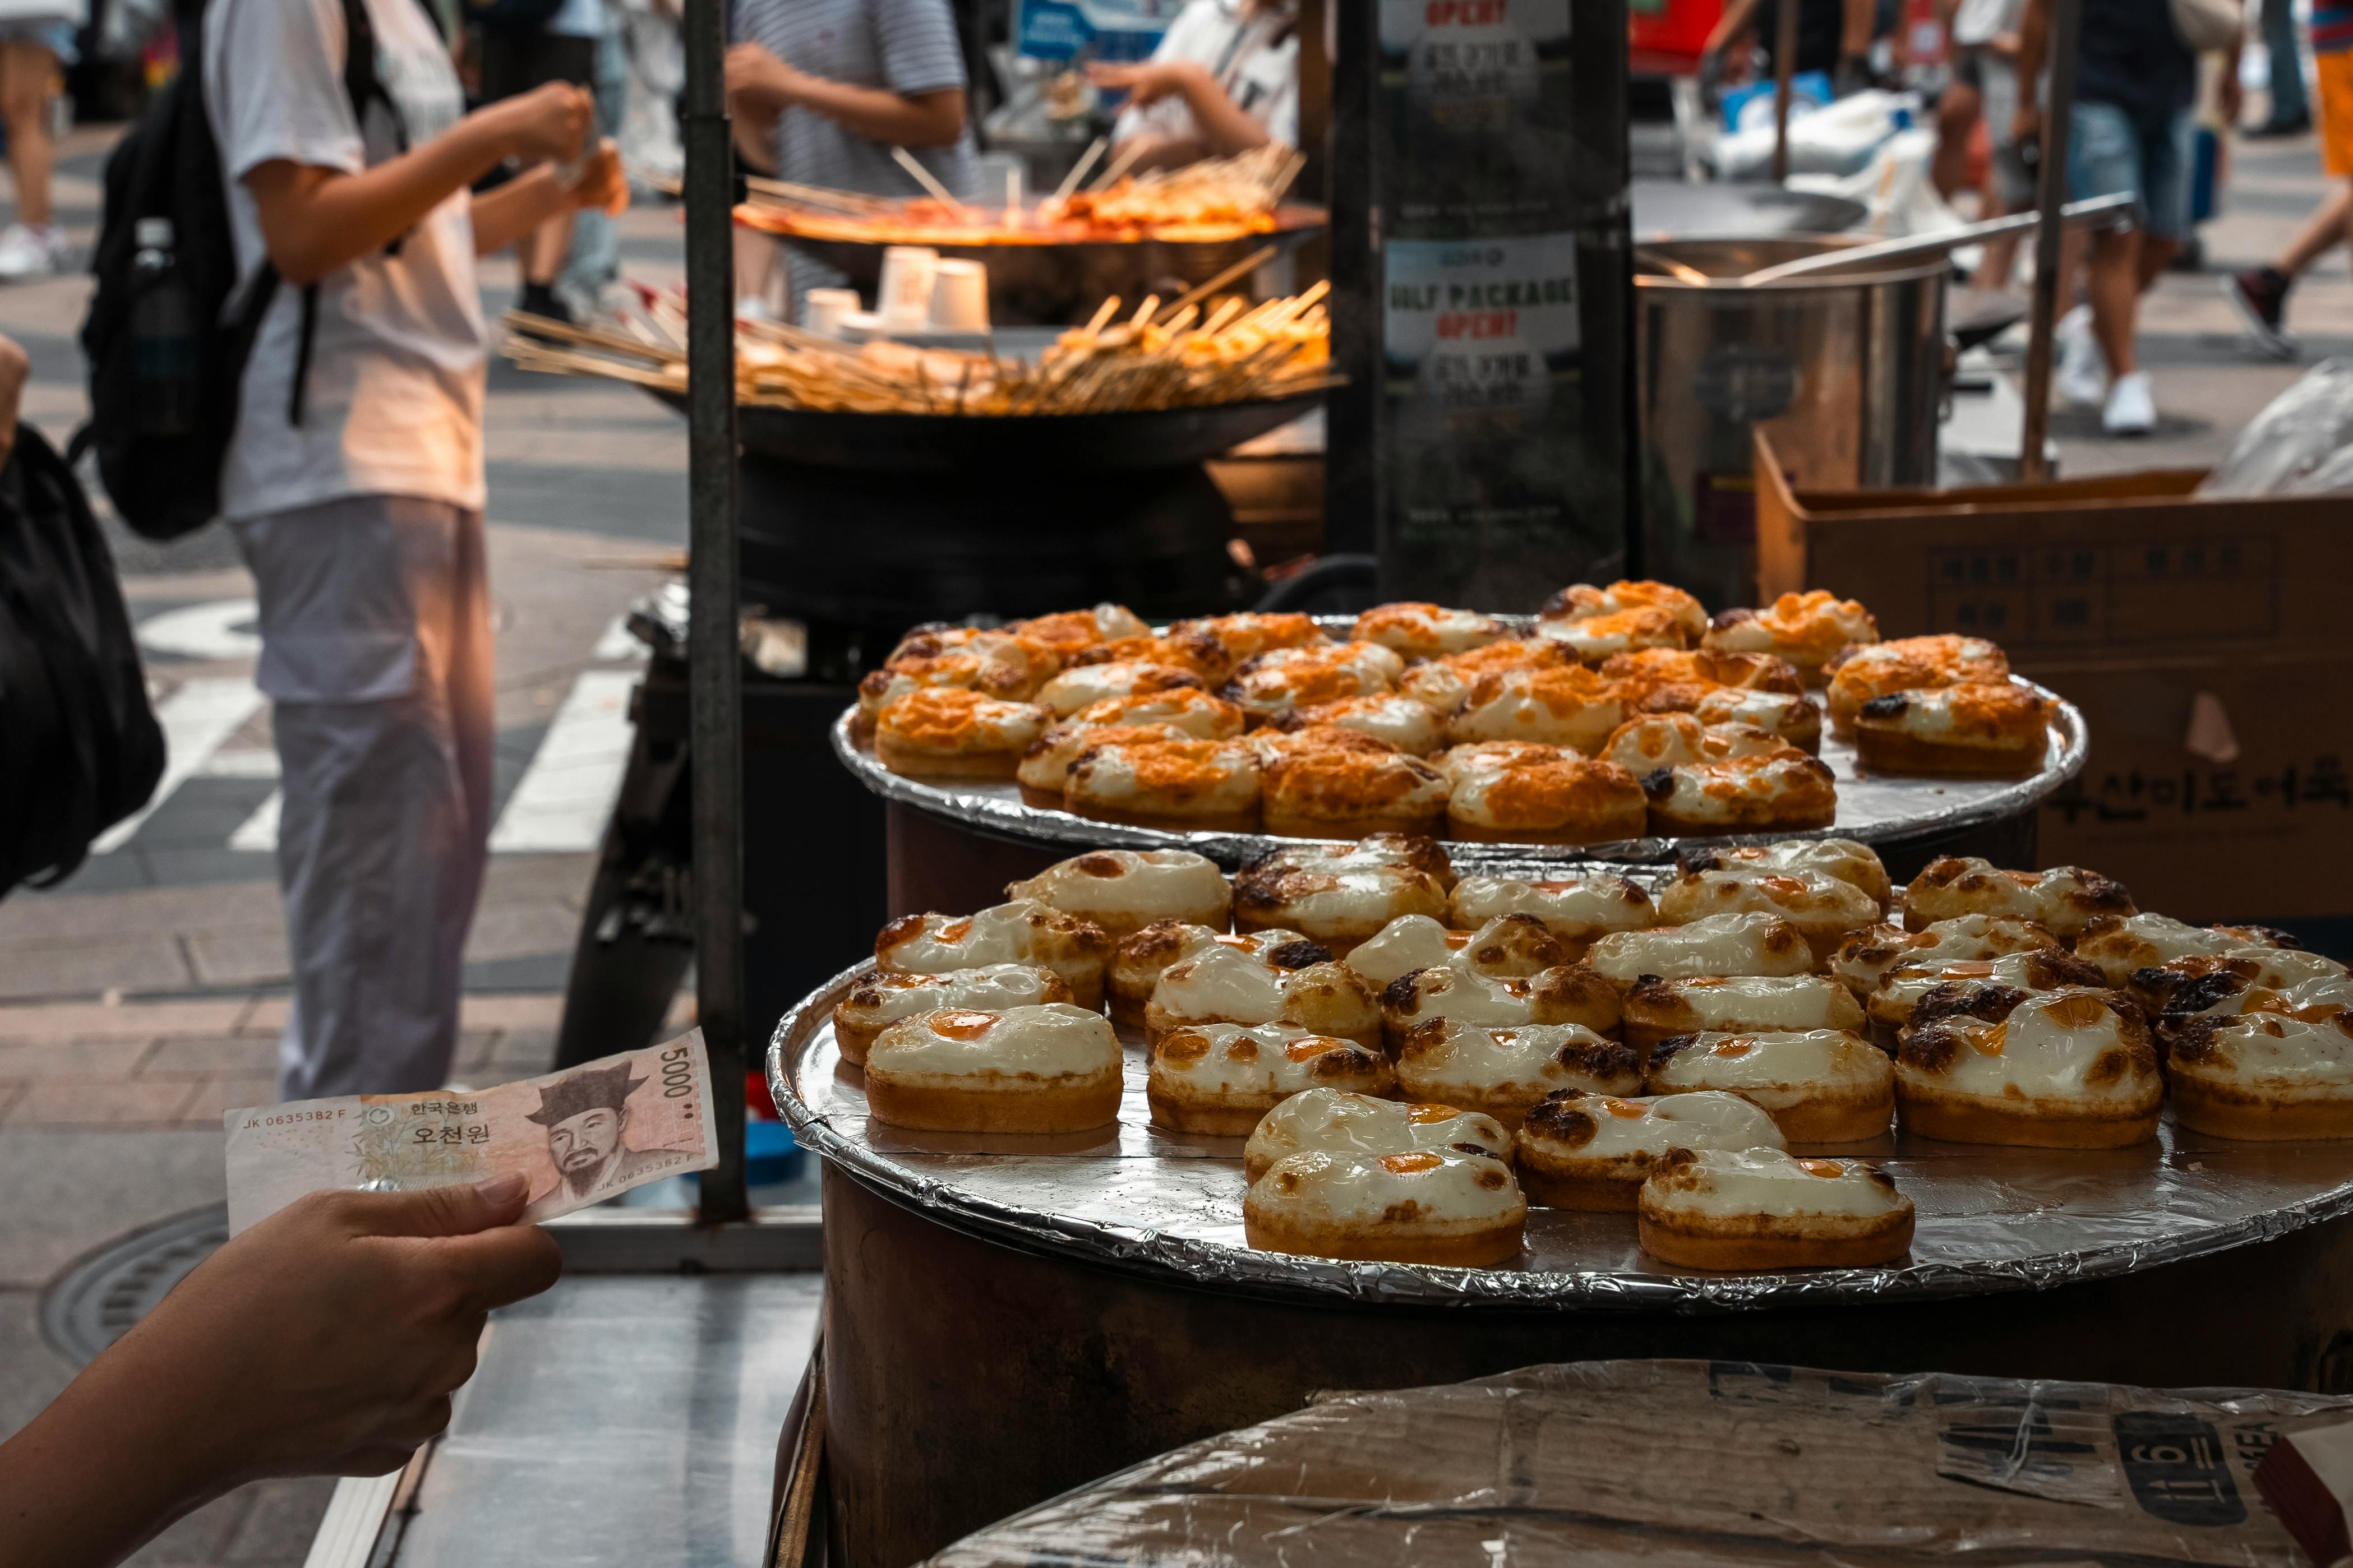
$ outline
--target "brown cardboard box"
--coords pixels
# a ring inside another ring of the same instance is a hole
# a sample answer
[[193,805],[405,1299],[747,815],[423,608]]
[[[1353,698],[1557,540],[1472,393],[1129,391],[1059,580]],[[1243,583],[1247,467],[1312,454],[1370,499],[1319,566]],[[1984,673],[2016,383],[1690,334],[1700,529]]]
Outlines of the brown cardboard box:
[[1959,631],[1999,640],[2017,670],[2061,692],[2084,710],[2093,742],[2083,777],[2043,809],[2042,861],[2091,865],[2127,882],[2143,906],[2198,921],[2353,915],[2353,656],[2347,640],[2346,585],[2353,581],[2353,501],[2336,497],[2198,500],[2199,471],[2163,471],[2029,486],[1946,490],[1796,491],[1760,434],[1757,446],[1760,582],[1765,595],[1820,586],[1868,604],[1887,637]]

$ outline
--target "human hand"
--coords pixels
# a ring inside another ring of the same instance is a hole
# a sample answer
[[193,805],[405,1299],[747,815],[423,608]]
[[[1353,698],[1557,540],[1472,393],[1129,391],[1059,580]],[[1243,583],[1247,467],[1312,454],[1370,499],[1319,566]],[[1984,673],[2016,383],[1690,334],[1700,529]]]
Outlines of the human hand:
[[2235,51],[2230,61],[2231,68],[2221,73],[2218,81],[2218,109],[2222,126],[2234,130],[2240,125],[2244,107],[2244,90],[2236,66]]
[[760,43],[737,43],[728,48],[724,59],[724,87],[730,100],[744,99],[760,107],[773,109],[789,105],[795,96],[799,73]]
[[1185,97],[1195,85],[1195,79],[1207,77],[1197,64],[1187,61],[1145,61],[1128,65],[1097,61],[1087,64],[1088,81],[1100,88],[1127,91],[1137,107],[1146,106],[1171,96]]
[[578,158],[590,135],[594,121],[594,100],[586,89],[565,82],[552,82],[488,107],[477,112],[492,119],[510,157],[526,164]]
[[0,334],[0,466],[5,466],[13,452],[15,437],[20,415],[23,390],[29,378],[29,359],[23,348],[12,339]]
[[598,208],[617,218],[627,210],[629,201],[629,188],[617,144],[609,138],[601,140],[593,153],[584,161],[578,177],[564,190],[569,204],[578,209]]

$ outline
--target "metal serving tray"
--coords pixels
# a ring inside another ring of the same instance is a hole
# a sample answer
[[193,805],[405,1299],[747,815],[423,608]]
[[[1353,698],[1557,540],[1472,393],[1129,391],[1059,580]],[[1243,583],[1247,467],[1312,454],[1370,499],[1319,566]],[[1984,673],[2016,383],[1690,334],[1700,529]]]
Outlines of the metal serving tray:
[[869,1118],[860,1070],[840,1061],[829,1014],[865,964],[837,976],[782,1018],[768,1052],[768,1079],[776,1105],[806,1148],[938,1222],[1014,1246],[1219,1290],[1406,1305],[1696,1312],[1858,1300],[1918,1300],[2045,1288],[2117,1276],[2274,1238],[2353,1211],[2353,1142],[2239,1143],[2188,1132],[2167,1119],[2156,1142],[2124,1151],[2067,1151],[1947,1144],[1899,1133],[1837,1152],[1880,1161],[1917,1207],[1916,1240],[1905,1262],[1879,1268],[1739,1274],[1681,1274],[1639,1250],[1634,1215],[1531,1209],[1521,1262],[1497,1270],[1337,1262],[1252,1250],[1243,1242],[1241,1140],[1170,1133],[1151,1126],[1145,1094],[1146,1058],[1140,1034],[1126,1032],[1126,1089],[1116,1126],[1069,1138],[934,1134],[894,1128]]

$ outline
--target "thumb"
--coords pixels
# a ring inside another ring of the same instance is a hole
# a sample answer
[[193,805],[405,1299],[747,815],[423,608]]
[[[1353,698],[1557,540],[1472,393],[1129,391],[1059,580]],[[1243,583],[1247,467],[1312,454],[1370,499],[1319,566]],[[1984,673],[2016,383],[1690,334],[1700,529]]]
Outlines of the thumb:
[[463,1236],[511,1224],[521,1216],[527,1200],[527,1183],[520,1173],[509,1173],[491,1177],[471,1184],[457,1184],[414,1191],[375,1195],[366,1215],[375,1235],[421,1237]]

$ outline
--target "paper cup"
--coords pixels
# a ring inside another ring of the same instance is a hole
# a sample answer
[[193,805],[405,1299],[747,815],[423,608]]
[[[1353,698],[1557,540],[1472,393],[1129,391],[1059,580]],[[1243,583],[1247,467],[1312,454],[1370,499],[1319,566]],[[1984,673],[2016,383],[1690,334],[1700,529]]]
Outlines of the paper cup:
[[844,317],[861,310],[860,300],[855,289],[843,288],[818,288],[805,292],[805,328],[811,332],[828,337],[839,336]]
[[895,330],[921,330],[928,321],[935,272],[940,262],[937,252],[928,247],[896,246],[885,247],[877,294],[876,311]]
[[937,263],[929,304],[930,322],[937,330],[961,331],[986,331],[989,325],[987,269],[980,262],[959,259],[943,259]]

